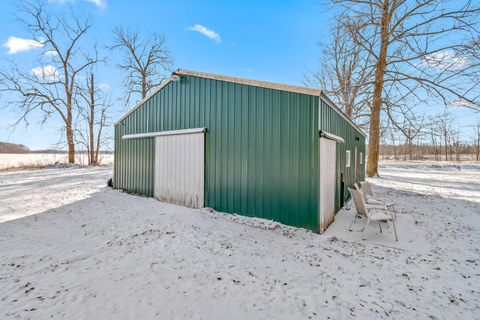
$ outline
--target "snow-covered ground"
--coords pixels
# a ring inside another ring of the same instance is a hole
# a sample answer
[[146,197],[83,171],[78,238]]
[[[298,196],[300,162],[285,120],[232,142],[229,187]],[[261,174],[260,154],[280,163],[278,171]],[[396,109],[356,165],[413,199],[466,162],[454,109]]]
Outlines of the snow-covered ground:
[[382,177],[371,180],[375,192],[397,201],[399,243],[394,242],[391,227],[380,234],[376,225],[361,233],[365,218],[354,224],[352,233],[347,231],[354,209],[341,211],[327,234],[321,235],[263,220],[218,213],[205,209],[195,210],[167,204],[105,188],[105,184],[112,171],[107,168],[74,168],[37,170],[0,173],[0,277],[0,319],[305,319],[309,318],[332,319],[358,318],[363,319],[480,319],[480,226],[480,167],[466,167],[461,170],[421,164],[387,163],[381,165]]
[[[34,167],[41,167],[58,163],[68,163],[68,155],[66,154],[28,153],[30,154],[4,154],[0,153],[0,170],[10,169],[11,168]],[[113,154],[103,154],[100,156],[102,164],[113,164]],[[84,165],[88,163],[87,154],[76,154],[76,163]]]

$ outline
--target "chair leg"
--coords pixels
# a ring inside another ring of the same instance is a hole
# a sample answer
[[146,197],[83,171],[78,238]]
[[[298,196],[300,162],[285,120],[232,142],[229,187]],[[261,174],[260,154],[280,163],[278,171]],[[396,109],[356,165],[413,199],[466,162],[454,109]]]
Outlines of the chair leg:
[[379,226],[380,230],[380,233],[384,232],[382,230],[381,221],[378,221]]
[[370,217],[369,219],[368,217],[367,222],[366,224],[361,231],[363,232],[366,228],[368,225],[370,221]]
[[387,207],[393,214],[393,219],[395,219],[396,221],[397,216],[395,208],[395,205],[391,205],[393,206]]
[[395,240],[398,241],[398,238],[395,225],[395,221],[393,219],[392,222],[395,236]]
[[348,231],[352,231],[351,226],[352,228],[352,226],[356,221],[358,215],[356,212],[354,218],[353,222],[350,223],[348,229]]

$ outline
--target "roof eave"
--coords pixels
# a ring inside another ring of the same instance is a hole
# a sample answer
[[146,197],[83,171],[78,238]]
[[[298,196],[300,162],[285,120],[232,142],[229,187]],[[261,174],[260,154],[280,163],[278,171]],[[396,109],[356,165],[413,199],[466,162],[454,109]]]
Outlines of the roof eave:
[[143,99],[137,102],[137,104],[131,109],[126,113],[119,118],[114,124],[115,127],[119,123],[126,118],[135,111],[154,95],[174,80],[171,75],[169,77],[165,79],[149,94]]

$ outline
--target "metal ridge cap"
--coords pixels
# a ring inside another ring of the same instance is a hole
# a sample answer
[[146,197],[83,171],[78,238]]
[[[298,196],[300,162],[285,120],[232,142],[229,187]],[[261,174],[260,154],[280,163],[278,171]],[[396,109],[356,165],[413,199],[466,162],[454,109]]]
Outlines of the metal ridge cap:
[[304,94],[316,96],[320,96],[322,90],[313,88],[279,83],[251,79],[238,77],[228,76],[210,73],[189,70],[183,69],[178,69],[172,74],[192,76],[222,81],[255,86],[272,89]]

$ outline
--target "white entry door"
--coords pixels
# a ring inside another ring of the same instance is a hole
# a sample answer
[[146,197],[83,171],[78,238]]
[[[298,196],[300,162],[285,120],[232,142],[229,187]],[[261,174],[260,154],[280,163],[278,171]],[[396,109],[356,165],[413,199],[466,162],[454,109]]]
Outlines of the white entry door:
[[333,222],[335,213],[335,193],[336,185],[335,181],[336,159],[336,141],[326,138],[320,138],[320,169],[319,184],[320,188],[319,205],[319,211],[320,233],[323,233],[329,225]]
[[158,200],[175,204],[196,208],[204,207],[204,132],[199,133],[193,133],[157,136],[155,139],[155,174],[154,185],[155,183],[154,195]]

